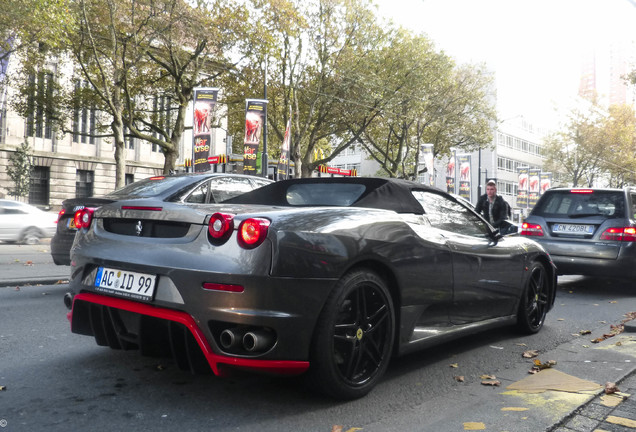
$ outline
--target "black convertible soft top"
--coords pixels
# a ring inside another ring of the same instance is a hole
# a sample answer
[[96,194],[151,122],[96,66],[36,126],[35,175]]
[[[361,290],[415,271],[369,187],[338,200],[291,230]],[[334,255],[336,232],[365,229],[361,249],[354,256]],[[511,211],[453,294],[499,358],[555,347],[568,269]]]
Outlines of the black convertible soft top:
[[226,203],[271,205],[272,206],[337,206],[358,207],[391,210],[401,213],[407,213],[424,214],[424,209],[410,191],[415,190],[433,190],[440,194],[439,190],[411,181],[388,178],[354,177],[330,178],[307,178],[284,180],[276,182],[224,201]]

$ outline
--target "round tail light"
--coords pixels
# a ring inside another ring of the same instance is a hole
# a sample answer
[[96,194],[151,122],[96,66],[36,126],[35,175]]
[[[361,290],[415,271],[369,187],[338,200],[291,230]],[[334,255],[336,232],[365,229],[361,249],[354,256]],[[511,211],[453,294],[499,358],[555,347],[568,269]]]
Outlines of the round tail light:
[[92,221],[93,215],[95,209],[91,208],[84,208],[84,209],[77,211],[74,216],[74,222],[77,229],[89,228]]
[[238,231],[238,241],[240,246],[246,249],[251,249],[256,247],[263,243],[263,242],[267,236],[268,229],[270,225],[270,220],[263,218],[250,218],[241,222]]
[[233,221],[233,215],[220,213],[216,213],[211,216],[209,221],[208,230],[209,234],[213,239],[220,240],[226,240],[231,234],[234,228]]

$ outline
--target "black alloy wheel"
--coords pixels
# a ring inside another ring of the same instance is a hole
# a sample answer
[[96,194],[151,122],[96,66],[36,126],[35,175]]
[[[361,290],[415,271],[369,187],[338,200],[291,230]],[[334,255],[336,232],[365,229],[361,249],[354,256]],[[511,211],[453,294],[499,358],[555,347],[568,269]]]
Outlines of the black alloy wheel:
[[544,323],[548,309],[549,299],[549,284],[546,270],[543,264],[534,261],[528,270],[529,273],[520,304],[518,314],[518,327],[525,333],[531,334],[536,333],[541,329]]
[[354,399],[366,395],[377,383],[386,370],[391,356],[395,330],[395,317],[392,299],[384,281],[376,273],[363,269],[353,271],[347,274],[340,280],[326,303],[317,325],[311,351],[310,381],[317,389],[330,396],[341,399]]

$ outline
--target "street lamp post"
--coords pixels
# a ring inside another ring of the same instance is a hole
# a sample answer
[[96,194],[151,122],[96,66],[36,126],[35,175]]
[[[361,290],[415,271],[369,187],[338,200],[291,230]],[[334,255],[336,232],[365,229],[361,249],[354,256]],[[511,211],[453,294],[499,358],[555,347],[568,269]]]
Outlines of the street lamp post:
[[[267,142],[267,108],[265,108],[265,118],[263,124],[263,149],[261,166],[262,168],[262,175],[264,178],[268,178],[268,165]],[[267,56],[265,56],[264,89],[264,100],[267,101],[267,91],[268,71],[268,67]]]

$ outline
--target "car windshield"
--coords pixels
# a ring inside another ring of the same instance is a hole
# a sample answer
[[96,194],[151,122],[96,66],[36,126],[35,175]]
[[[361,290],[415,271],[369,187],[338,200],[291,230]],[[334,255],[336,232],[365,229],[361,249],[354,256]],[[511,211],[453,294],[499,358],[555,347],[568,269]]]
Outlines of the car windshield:
[[167,190],[172,188],[176,185],[183,183],[185,177],[167,177],[160,176],[156,177],[152,177],[132,183],[122,188],[108,194],[105,197],[119,199],[126,197],[149,197],[156,196]]
[[624,195],[622,191],[592,191],[580,192],[576,190],[565,190],[561,191],[552,191],[543,196],[531,213],[540,216],[579,218],[597,216],[601,216],[607,218],[621,218],[625,216]]
[[290,205],[301,206],[350,206],[363,194],[366,189],[365,185],[361,184],[331,183],[306,183],[304,184],[296,184],[292,185],[287,189],[286,198]]

